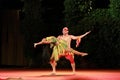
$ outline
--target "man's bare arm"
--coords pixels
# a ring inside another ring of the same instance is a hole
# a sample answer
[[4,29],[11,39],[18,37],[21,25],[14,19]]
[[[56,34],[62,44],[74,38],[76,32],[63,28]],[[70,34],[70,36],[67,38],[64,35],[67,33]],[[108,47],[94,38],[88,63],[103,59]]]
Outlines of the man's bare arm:
[[78,36],[73,36],[72,34],[71,38],[74,40],[76,40],[76,47],[78,47],[80,43],[82,38],[89,34],[91,31],[86,32],[85,34]]
[[84,34],[79,36],[75,36],[71,35],[71,37],[73,40],[77,40],[78,38],[82,38],[89,34],[91,31],[89,31]]

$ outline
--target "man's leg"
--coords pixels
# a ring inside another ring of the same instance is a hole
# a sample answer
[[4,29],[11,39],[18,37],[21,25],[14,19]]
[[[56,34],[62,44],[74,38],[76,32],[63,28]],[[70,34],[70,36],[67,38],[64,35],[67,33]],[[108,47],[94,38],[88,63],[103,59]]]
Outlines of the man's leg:
[[56,74],[56,68],[57,64],[56,61],[52,60],[54,61],[50,61],[50,63],[52,67],[52,74]]
[[73,69],[73,74],[75,74],[75,63],[71,63],[72,71]]
[[74,55],[70,54],[66,55],[65,54],[66,59],[68,59],[70,61],[73,73],[74,75],[75,73],[75,66]]

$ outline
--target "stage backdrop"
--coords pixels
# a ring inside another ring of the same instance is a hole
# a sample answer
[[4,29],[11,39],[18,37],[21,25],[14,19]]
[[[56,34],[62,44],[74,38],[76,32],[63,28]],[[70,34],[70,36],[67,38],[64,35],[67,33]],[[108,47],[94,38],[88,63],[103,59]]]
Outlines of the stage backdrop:
[[0,61],[1,61],[0,65],[10,65],[19,66],[23,66],[25,64],[25,60],[23,52],[23,46],[24,40],[22,35],[21,34],[19,24],[19,10],[4,10],[3,12],[2,10],[1,18],[2,16],[1,21],[2,21],[1,24],[1,30],[2,28],[1,32],[2,30],[1,35],[1,54],[0,52],[1,56],[1,60]]

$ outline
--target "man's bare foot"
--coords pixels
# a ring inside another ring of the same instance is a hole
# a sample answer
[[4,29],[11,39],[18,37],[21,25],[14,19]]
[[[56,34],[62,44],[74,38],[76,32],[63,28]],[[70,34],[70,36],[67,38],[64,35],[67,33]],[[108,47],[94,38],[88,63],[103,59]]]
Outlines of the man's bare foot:
[[74,76],[76,74],[74,70],[72,73]]
[[53,71],[51,74],[52,75],[56,75],[56,72]]

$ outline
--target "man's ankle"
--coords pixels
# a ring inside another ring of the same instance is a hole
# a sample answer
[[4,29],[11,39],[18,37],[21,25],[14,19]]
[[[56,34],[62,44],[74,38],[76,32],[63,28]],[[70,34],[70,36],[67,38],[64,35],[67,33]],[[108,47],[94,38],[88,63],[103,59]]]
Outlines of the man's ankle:
[[74,75],[76,72],[74,70],[72,74]]

